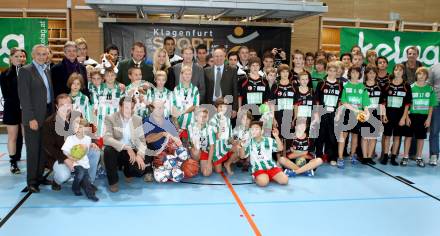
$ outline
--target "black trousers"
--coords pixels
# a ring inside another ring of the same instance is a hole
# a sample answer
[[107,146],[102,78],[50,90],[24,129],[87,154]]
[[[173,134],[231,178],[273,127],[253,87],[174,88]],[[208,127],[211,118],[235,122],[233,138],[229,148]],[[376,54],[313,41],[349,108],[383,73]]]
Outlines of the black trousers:
[[338,147],[337,140],[334,131],[334,124],[335,112],[322,115],[320,123],[319,134],[315,144],[316,150],[316,156],[322,158],[324,146],[325,148],[325,152],[329,157],[329,161],[336,161],[337,157],[337,153]]
[[22,151],[23,143],[23,138],[21,124],[18,124],[18,131],[16,143],[16,151],[15,155],[10,156],[10,161],[12,162],[16,162],[21,160]]
[[148,158],[145,159],[146,169],[142,170],[138,167],[137,163],[131,164],[129,161],[129,157],[128,152],[124,150],[120,152],[109,146],[105,146],[104,151],[104,161],[109,185],[113,185],[117,183],[119,179],[118,174],[118,170],[119,166],[122,166],[124,175],[127,177],[142,177],[146,173],[151,171],[152,173],[152,168],[151,161],[147,160]]
[[87,197],[90,197],[95,196],[95,193],[91,183],[90,177],[88,171],[88,170],[81,166],[75,166],[74,169],[74,180],[72,184],[72,191],[76,194],[80,193],[81,192],[81,188],[83,189]]
[[31,128],[27,125],[24,126],[25,136],[25,142],[27,154],[27,182],[28,186],[31,185],[38,185],[43,179],[43,175],[46,159],[44,151],[42,147],[42,134],[41,127],[36,131],[29,129]]

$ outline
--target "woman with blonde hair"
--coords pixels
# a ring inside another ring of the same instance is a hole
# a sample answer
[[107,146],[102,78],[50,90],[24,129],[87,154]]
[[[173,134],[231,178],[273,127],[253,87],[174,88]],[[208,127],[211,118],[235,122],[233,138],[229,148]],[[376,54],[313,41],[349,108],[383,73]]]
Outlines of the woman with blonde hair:
[[165,86],[168,90],[173,91],[176,85],[175,84],[175,79],[173,69],[169,60],[168,54],[166,50],[163,48],[158,48],[155,52],[153,56],[153,73],[155,76],[157,71],[165,71],[167,74],[167,80]]

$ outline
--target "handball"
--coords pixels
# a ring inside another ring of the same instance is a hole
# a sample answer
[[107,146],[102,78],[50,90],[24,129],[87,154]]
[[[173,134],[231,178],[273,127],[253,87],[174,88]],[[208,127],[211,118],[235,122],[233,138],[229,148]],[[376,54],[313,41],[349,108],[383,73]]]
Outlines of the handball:
[[299,167],[300,167],[304,166],[307,162],[306,158],[302,157],[300,157],[295,160],[295,164]]
[[192,159],[187,159],[189,160],[184,161],[181,167],[182,170],[184,174],[185,179],[186,178],[191,178],[197,175],[199,171],[199,163],[196,161]]
[[87,153],[87,149],[81,144],[77,144],[72,147],[70,153],[71,157],[78,161],[79,160],[81,160],[86,154]]
[[357,115],[357,119],[358,121],[364,123],[362,122],[366,122],[366,113],[364,111],[360,111]]

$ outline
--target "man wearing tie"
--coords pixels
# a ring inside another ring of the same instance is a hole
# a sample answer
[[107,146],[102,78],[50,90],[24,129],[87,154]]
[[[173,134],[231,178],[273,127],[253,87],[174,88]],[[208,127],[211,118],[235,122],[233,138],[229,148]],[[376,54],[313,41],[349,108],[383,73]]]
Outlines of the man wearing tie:
[[38,193],[40,184],[50,184],[43,176],[45,161],[44,152],[42,148],[42,127],[45,120],[53,111],[53,97],[54,97],[51,77],[46,64],[48,57],[48,49],[46,45],[38,44],[33,47],[32,52],[33,62],[21,68],[18,75],[18,92],[22,109],[22,122],[24,127],[27,158],[27,184],[29,192]]
[[214,62],[214,66],[206,68],[205,69],[206,99],[208,104],[213,104],[217,99],[221,97],[225,98],[229,95],[233,98],[232,109],[232,113],[231,117],[235,119],[238,109],[238,88],[237,69],[228,65],[224,64],[226,54],[223,48],[218,48],[213,51]]
[[155,84],[154,82],[153,69],[151,65],[146,64],[144,60],[147,55],[146,46],[141,42],[135,42],[132,47],[131,52],[132,58],[121,61],[118,65],[117,81],[127,86],[131,83],[131,82],[128,76],[128,70],[133,67],[141,68],[142,74],[142,80]]

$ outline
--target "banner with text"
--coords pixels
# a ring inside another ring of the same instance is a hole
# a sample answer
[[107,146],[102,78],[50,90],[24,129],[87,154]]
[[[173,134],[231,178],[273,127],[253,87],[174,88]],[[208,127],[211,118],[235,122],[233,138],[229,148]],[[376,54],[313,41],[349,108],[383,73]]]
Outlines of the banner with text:
[[438,63],[440,59],[439,49],[440,43],[440,32],[401,32],[378,30],[351,28],[342,28],[340,32],[340,53],[349,52],[354,45],[359,45],[364,55],[365,55],[368,49],[373,49],[377,52],[378,56],[383,56],[387,58],[389,62],[389,68],[392,68],[396,64],[401,63],[407,60],[406,53],[406,49],[409,47],[414,46],[418,47],[420,53],[418,60],[428,67]]
[[180,54],[180,49],[192,44],[194,48],[201,44],[207,45],[209,51],[217,46],[222,45],[226,47],[227,51],[237,50],[239,46],[244,45],[254,49],[261,55],[266,50],[274,48],[281,48],[285,51],[287,55],[290,55],[291,35],[291,27],[244,26],[224,25],[167,24],[129,23],[104,23],[104,44],[107,45],[111,43],[119,47],[122,58],[126,58],[130,57],[131,47],[133,42],[138,41],[144,42],[147,46],[148,56],[151,59],[155,50],[163,45],[163,39],[167,36],[175,37],[176,43],[176,54]]
[[9,59],[10,49],[14,47],[24,48],[27,52],[27,58],[29,63],[31,56],[31,51],[33,46],[37,44],[43,44],[48,45],[48,20],[40,18],[0,18],[0,43],[1,41],[0,50],[0,68],[5,68],[9,67]]

